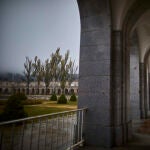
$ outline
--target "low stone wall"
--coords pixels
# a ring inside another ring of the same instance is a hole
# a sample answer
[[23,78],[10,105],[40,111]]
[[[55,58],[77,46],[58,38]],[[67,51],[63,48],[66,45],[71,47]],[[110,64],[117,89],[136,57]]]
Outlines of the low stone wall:
[[0,95],[0,100],[7,100],[10,95]]
[[28,99],[36,99],[49,100],[50,99],[50,95],[28,95],[28,97],[27,95]]
[[[30,100],[35,99],[48,100],[50,100],[51,95],[27,95],[28,99],[32,99]],[[7,100],[10,95],[0,95],[0,100]],[[66,95],[67,99],[69,100],[70,99],[70,95]],[[78,95],[76,95],[77,97],[78,99]],[[58,97],[58,96],[57,95],[57,97]]]

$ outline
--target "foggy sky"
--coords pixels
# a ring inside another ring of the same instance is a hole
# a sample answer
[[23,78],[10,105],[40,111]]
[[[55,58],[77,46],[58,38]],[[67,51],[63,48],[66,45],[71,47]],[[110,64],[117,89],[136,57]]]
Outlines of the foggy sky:
[[59,46],[63,55],[69,48],[71,58],[76,60],[77,64],[79,60],[79,54],[80,32],[80,22],[78,8],[76,0],[1,0],[0,3],[0,72],[17,72],[21,73],[24,69],[23,63],[25,62],[25,56],[28,56],[33,59],[36,55],[43,61],[49,57],[51,53],[55,51]]

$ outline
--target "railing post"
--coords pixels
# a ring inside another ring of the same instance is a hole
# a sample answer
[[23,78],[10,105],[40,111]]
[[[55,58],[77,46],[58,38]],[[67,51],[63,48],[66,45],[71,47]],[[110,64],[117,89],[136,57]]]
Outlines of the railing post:
[[23,149],[23,145],[24,135],[25,123],[26,122],[23,122],[22,131],[21,142],[20,149],[22,150]]
[[3,136],[3,129],[0,133],[0,149],[2,149]]

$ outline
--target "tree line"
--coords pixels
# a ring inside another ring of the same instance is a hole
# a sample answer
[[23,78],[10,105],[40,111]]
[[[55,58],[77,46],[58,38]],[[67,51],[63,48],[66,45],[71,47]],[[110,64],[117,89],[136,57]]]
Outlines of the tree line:
[[57,83],[58,81],[60,84],[60,86],[62,90],[62,93],[64,93],[65,86],[67,81],[69,88],[71,88],[71,84],[75,79],[75,75],[78,69],[78,66],[76,66],[75,61],[76,60],[72,60],[69,56],[70,53],[68,49],[64,56],[60,54],[60,48],[57,48],[55,52],[50,55],[50,58],[46,59],[44,63],[36,56],[34,58],[34,60],[33,60],[28,57],[27,56],[24,65],[24,73],[27,85],[27,94],[29,94],[29,87],[30,83],[34,76],[34,78],[37,83],[37,93],[39,93],[39,88],[41,80],[42,81],[44,81],[46,89],[46,95],[48,92],[48,88],[51,82],[53,83],[52,87],[53,89],[53,93],[55,93],[55,91]]

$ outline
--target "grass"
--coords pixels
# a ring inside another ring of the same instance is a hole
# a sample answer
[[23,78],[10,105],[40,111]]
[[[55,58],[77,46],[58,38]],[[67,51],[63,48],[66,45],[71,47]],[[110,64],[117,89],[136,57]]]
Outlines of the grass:
[[[71,110],[77,109],[77,102],[70,102],[67,104],[57,104],[57,102],[53,101],[43,101],[43,103],[42,104],[34,105],[24,105],[24,108],[26,112],[27,112],[29,117],[32,116],[34,116],[46,114],[59,112]],[[0,106],[0,113],[2,113],[3,109],[4,106]]]

